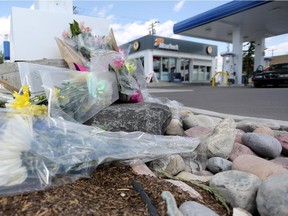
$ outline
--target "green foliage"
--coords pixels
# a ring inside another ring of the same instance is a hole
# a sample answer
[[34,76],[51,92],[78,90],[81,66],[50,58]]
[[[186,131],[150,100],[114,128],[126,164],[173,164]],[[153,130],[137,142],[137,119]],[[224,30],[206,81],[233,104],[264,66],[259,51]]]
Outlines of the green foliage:
[[4,52],[0,51],[0,63],[1,65],[4,61],[3,60],[4,56],[3,58],[3,53]]
[[72,33],[72,38],[80,34],[81,32],[82,34],[81,28],[80,30],[79,23],[77,21],[73,20],[73,23],[69,23],[70,27],[71,35]]
[[243,50],[243,66],[242,68],[243,72],[246,72],[248,77],[250,77],[252,74],[254,70],[254,61],[255,45],[255,41],[250,41],[243,46],[246,47],[248,46],[249,47],[245,50]]

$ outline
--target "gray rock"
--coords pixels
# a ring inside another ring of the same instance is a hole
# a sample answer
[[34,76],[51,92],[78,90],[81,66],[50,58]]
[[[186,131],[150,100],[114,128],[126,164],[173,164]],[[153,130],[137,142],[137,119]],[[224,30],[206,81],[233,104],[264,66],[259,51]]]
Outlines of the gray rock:
[[176,177],[180,179],[180,180],[187,181],[198,181],[207,183],[208,182],[211,180],[212,176],[206,176],[193,174],[189,172],[183,171],[179,173]]
[[259,212],[261,216],[287,216],[288,212],[288,173],[284,174],[278,175],[267,179],[261,184],[258,190],[257,197],[256,199],[258,212]]
[[224,199],[228,203],[233,207],[239,207],[244,209],[252,213],[256,212],[256,201],[255,201],[258,188],[262,181],[255,175],[239,171],[229,170],[231,171],[225,171],[217,174],[213,176],[210,182],[210,186],[217,189]]
[[271,121],[267,121],[262,119],[252,118],[248,118],[250,119],[244,119],[237,123],[237,129],[240,129],[244,131],[245,132],[251,132],[255,130],[257,128],[262,126],[266,126],[271,128],[273,130],[279,130],[281,127],[278,123],[272,120]]
[[201,126],[205,127],[214,128],[220,123],[222,119],[220,118],[207,116],[205,115],[189,115],[188,117],[184,118],[183,119],[183,126],[185,130],[189,129],[196,126]]
[[155,160],[150,163],[149,167],[156,172],[164,172],[169,174],[173,176],[185,170],[185,165],[184,161],[181,156],[176,154],[177,155],[168,155],[162,158]]
[[201,204],[194,201],[187,201],[180,205],[179,210],[182,212],[183,216],[220,216],[217,214],[212,210],[204,205]]
[[189,158],[183,158],[186,166],[185,167],[185,171],[193,173],[203,170],[201,163],[196,160]]
[[197,151],[200,157],[206,154],[208,158],[213,157],[221,157],[227,159],[232,151],[236,133],[235,123],[233,119],[229,118],[226,118],[216,127],[211,135],[207,137],[205,137],[198,147]]
[[215,174],[216,173],[218,173],[224,171],[231,170],[232,166],[232,162],[220,157],[211,157],[213,158],[209,158],[207,166],[207,169],[211,171],[211,172]]
[[161,197],[166,201],[167,209],[167,215],[170,216],[183,216],[183,215],[179,209],[178,210],[177,204],[174,197],[171,193],[172,192],[167,191],[163,191],[161,194]]
[[92,118],[83,124],[96,126],[106,130],[115,132],[118,131],[124,131],[128,132],[139,131],[150,133],[152,134],[163,135],[165,130],[169,124],[172,118],[171,112],[168,106],[160,104],[152,103],[127,103],[123,104],[114,104],[110,106],[105,108],[98,113]]
[[282,147],[280,143],[276,138],[272,136],[267,134],[255,133],[245,133],[242,137],[242,143],[247,146],[253,151],[260,156],[264,158],[274,158],[280,155],[282,150]]

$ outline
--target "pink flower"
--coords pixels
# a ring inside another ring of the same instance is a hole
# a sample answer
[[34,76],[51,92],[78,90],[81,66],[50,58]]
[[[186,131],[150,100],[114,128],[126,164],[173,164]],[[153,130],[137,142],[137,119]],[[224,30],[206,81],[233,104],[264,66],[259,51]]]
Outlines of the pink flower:
[[65,30],[62,32],[62,36],[66,39],[70,38],[71,36],[69,32]]
[[114,60],[114,67],[117,69],[119,69],[123,67],[125,60],[125,59],[121,57]]

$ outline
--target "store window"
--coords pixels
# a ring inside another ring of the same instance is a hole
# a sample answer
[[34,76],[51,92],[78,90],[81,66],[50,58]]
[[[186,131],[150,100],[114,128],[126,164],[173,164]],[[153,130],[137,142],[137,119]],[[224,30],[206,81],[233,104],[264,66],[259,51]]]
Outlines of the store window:
[[153,57],[153,70],[156,74],[157,79],[160,79],[161,63],[161,57]]
[[181,80],[184,81],[189,81],[189,69],[190,59],[186,59],[182,58],[184,59],[180,59],[180,66]]

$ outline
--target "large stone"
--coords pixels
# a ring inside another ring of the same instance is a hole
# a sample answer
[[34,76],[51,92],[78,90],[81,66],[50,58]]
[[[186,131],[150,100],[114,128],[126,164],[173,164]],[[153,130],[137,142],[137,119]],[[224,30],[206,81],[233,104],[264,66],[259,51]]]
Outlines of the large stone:
[[235,142],[242,143],[242,137],[245,133],[243,130],[237,129],[236,128],[236,133]]
[[216,173],[222,172],[224,171],[231,170],[232,166],[232,162],[220,157],[211,157],[213,158],[209,158],[207,166],[207,169],[211,171],[211,172],[215,174]]
[[229,118],[225,118],[214,130],[212,134],[209,136],[204,138],[197,149],[199,156],[204,156],[203,158],[204,158],[206,153],[208,158],[213,157],[221,157],[227,159],[232,151],[235,138],[236,134],[235,123],[233,119]]
[[176,154],[174,155],[168,155],[159,159],[152,161],[149,166],[151,169],[159,173],[164,172],[169,174],[173,176],[185,170],[185,163],[181,156]]
[[261,181],[257,176],[252,174],[233,170],[225,171],[217,174],[213,176],[209,184],[211,188],[216,188],[223,197],[227,203],[228,203],[233,207],[239,207],[244,209],[252,213],[256,212],[256,201],[255,201],[258,188],[261,183]]
[[154,103],[132,103],[118,104],[116,103],[102,110],[84,124],[96,126],[106,130],[115,132],[118,131],[125,131],[127,132],[140,131],[158,135],[163,135],[165,130],[169,124],[172,118],[171,112],[168,106],[160,104]]
[[232,169],[235,170],[241,171],[253,174],[257,176],[262,180],[264,180],[271,176],[272,176],[284,173],[288,173],[288,170],[286,169],[282,166],[269,161],[257,156],[249,155],[241,155],[234,160],[232,164]]
[[256,155],[250,148],[244,145],[237,142],[235,142],[233,146],[233,148],[231,154],[229,156],[229,160],[234,161],[234,159],[241,155]]
[[279,175],[275,176],[274,176],[265,180],[259,187],[256,200],[257,204],[257,209],[261,216],[287,216],[288,214],[288,173],[287,173]]
[[284,156],[288,156],[288,134],[286,133],[283,133],[275,135],[275,138],[279,141],[282,146],[282,153]]
[[282,150],[282,147],[279,141],[273,136],[265,134],[257,133],[245,133],[242,137],[242,143],[247,146],[257,154],[262,157],[265,158],[274,158],[280,155]]

